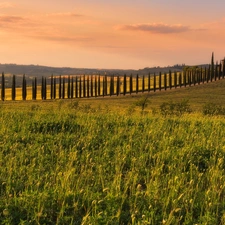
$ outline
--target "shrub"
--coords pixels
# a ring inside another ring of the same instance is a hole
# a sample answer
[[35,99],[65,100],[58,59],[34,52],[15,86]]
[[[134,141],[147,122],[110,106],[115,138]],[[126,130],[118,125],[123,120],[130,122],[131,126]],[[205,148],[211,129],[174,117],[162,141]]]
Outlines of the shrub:
[[136,106],[140,107],[141,109],[142,114],[144,110],[147,106],[149,102],[148,100],[148,96],[145,96],[143,97],[136,102],[135,105]]
[[208,103],[204,105],[202,111],[203,115],[208,115],[212,116],[217,115],[225,115],[225,108],[221,106],[217,105],[213,103]]
[[172,102],[165,102],[160,105],[160,111],[161,115],[166,116],[172,115],[179,116],[180,116],[186,113],[191,113],[192,111],[188,102],[188,100],[183,100],[180,102],[175,103],[171,101]]

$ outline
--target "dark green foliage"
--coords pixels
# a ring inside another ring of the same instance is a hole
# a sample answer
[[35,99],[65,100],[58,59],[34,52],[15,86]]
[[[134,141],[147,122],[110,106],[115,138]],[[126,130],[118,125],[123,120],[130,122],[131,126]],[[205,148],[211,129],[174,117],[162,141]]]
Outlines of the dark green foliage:
[[142,93],[144,93],[145,89],[145,76],[143,74],[142,79]]
[[123,86],[123,95],[126,95],[127,87],[126,73],[125,75],[124,73]]
[[167,90],[167,73],[164,73],[164,90]]
[[133,77],[131,73],[130,78],[130,89],[129,87],[130,91],[130,94],[132,94],[133,90]]
[[65,89],[65,78],[63,75],[62,84],[62,99],[66,98],[65,97],[66,90]]
[[50,98],[53,99],[54,93],[54,85],[53,87],[54,83],[53,79],[53,75],[52,73],[50,80]]
[[116,93],[117,91],[117,96],[121,95],[120,94],[120,78],[121,77],[117,76],[117,89]]
[[177,72],[175,70],[174,75],[174,87],[177,88]]
[[209,67],[207,71],[207,84],[211,79],[211,71],[210,73],[211,69],[210,64]]
[[2,77],[1,90],[1,100],[4,101],[5,99],[5,76],[3,71],[2,73]]
[[98,83],[97,78],[97,76],[95,74],[95,80],[94,84],[95,88],[95,97],[99,96],[98,95],[98,88],[97,81]]
[[90,91],[90,87],[89,76],[87,76],[87,96],[89,99]]
[[86,79],[84,74],[83,76],[83,97],[86,97],[86,80],[84,79]]
[[170,69],[169,74],[169,87],[171,90],[172,86],[172,73]]
[[56,77],[54,77],[53,80],[53,98],[56,99]]
[[16,97],[16,80],[15,75],[13,75],[12,80],[12,100],[14,101]]
[[59,79],[59,99],[63,98],[62,97],[62,78],[60,74]]
[[212,53],[211,62],[211,83],[214,77],[215,80],[215,74],[214,61],[214,53]]
[[177,116],[181,116],[186,113],[191,113],[192,111],[188,102],[188,100],[183,100],[180,102],[175,102],[177,103],[171,102],[165,102],[160,105],[160,111],[161,115],[166,116],[173,116],[173,115]]
[[178,79],[178,84],[181,89],[182,83],[182,74],[183,73],[179,72]]
[[35,77],[32,82],[32,100],[36,100],[37,96],[37,78]]
[[156,92],[156,74],[154,72],[154,85],[153,83],[154,87],[154,92]]
[[208,115],[212,116],[221,115],[225,115],[225,107],[212,103],[208,103],[204,105],[202,111],[203,115]]
[[110,77],[110,96],[114,95],[114,75],[113,75],[111,76]]
[[27,94],[26,80],[25,75],[23,75],[22,84],[22,99],[25,100],[26,100]]
[[[150,92],[151,84],[151,77],[149,72],[148,77],[148,92]],[[161,73],[160,71],[159,77],[160,81],[158,82],[160,83],[159,86],[159,90],[161,90],[161,82],[160,84],[161,80]]]
[[78,98],[78,77],[76,75],[75,80],[75,98]]
[[187,84],[187,79],[188,81],[187,76],[188,75],[187,71],[183,71],[183,81],[185,88]]
[[135,105],[136,106],[142,107],[141,108],[141,112],[143,113],[145,108],[146,108],[149,102],[148,96],[145,96],[143,97],[136,102]]
[[93,75],[91,75],[91,96],[92,98],[94,96],[93,92],[94,94],[94,88],[93,79]]
[[136,78],[136,93],[140,92],[139,91],[139,77],[137,73]]
[[68,76],[67,83],[67,97],[68,99],[71,98],[71,83],[70,76]]
[[71,90],[70,97],[73,98],[74,98],[74,78],[72,76],[71,81]]
[[218,62],[216,62],[215,69],[215,80],[214,78],[215,82],[218,78],[218,68],[219,70]]
[[222,78],[224,78],[225,76],[225,57],[223,60],[222,69],[223,67],[222,74]]
[[82,96],[82,77],[80,75],[79,80],[79,98],[83,97]]
[[101,94],[101,76],[99,74],[98,79],[98,96],[102,95]]

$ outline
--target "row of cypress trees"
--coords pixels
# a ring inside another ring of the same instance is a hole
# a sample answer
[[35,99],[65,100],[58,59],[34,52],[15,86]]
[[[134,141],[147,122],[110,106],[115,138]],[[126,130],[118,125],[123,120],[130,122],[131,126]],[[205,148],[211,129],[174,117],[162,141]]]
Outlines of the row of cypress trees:
[[[182,73],[172,72],[162,74],[161,72],[157,75],[155,74],[146,76],[139,77],[138,73],[135,78],[133,75],[127,76],[125,73],[123,77],[117,76],[92,76],[68,76],[67,78],[64,76],[55,77],[51,74],[50,81],[50,99],[56,99],[58,95],[58,99],[71,98],[90,97],[119,95],[123,93],[123,95],[141,92],[163,90],[185,86],[189,86],[207,82],[211,82],[215,80],[222,79],[225,77],[225,58],[219,65],[218,63],[214,64],[214,54],[212,54],[211,63],[207,68],[193,68],[185,70]],[[47,80],[46,77],[42,77],[41,82],[41,99],[46,100],[48,96]],[[26,101],[27,95],[27,83],[25,75],[23,75],[22,82],[22,99]],[[32,99],[37,100],[37,78],[35,77],[32,81]],[[16,100],[16,76],[12,75],[12,100]],[[5,76],[2,72],[1,93],[1,100],[5,101]],[[136,87],[134,91],[134,83],[136,83]],[[142,84],[139,83],[141,79]]]

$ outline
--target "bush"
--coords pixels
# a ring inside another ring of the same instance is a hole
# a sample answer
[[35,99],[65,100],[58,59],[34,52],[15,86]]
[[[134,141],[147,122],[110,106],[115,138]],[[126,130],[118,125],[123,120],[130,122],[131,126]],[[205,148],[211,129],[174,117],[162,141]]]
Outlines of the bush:
[[192,111],[188,102],[188,100],[182,100],[182,101],[177,103],[171,102],[165,102],[160,105],[160,111],[161,115],[166,116],[171,115],[180,116],[184,114],[185,113],[191,113]]
[[225,108],[221,106],[217,105],[213,103],[208,103],[203,106],[203,110],[202,111],[203,115],[208,115],[212,116],[217,115],[225,115]]

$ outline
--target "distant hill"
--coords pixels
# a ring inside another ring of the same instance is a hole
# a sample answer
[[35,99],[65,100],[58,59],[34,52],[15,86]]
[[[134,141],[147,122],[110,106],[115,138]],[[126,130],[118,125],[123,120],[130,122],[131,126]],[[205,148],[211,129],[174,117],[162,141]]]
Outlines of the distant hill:
[[33,76],[39,77],[43,76],[48,77],[52,75],[56,76],[61,75],[92,75],[96,74],[105,75],[105,74],[110,75],[121,75],[128,74],[126,75],[133,74],[146,75],[150,73],[154,73],[158,74],[160,72],[165,73],[163,72],[168,72],[169,70],[178,72],[182,71],[185,65],[178,65],[163,67],[150,67],[152,68],[147,67],[143,69],[136,70],[132,70],[110,69],[97,69],[81,68],[59,67],[52,67],[36,65],[28,65],[6,64],[0,64],[0,71],[5,73],[7,75],[21,75],[25,74],[28,77],[35,77]]

